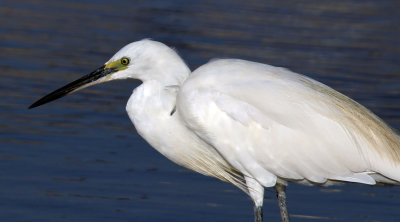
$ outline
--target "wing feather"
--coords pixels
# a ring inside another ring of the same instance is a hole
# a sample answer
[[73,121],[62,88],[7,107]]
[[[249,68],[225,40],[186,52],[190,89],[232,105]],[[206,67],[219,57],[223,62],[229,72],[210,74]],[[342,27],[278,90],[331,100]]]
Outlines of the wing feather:
[[389,178],[400,181],[399,165],[400,161],[399,137],[384,123],[370,111],[347,97],[324,85],[306,77],[281,68],[239,60],[218,60],[201,67],[185,82],[179,93],[177,107],[188,127],[204,140],[215,148],[231,164],[242,172],[257,179],[264,186],[274,185],[277,177],[289,180],[301,180],[305,179],[314,183],[324,183],[330,179],[372,184],[374,179],[367,174],[371,172],[377,172]]

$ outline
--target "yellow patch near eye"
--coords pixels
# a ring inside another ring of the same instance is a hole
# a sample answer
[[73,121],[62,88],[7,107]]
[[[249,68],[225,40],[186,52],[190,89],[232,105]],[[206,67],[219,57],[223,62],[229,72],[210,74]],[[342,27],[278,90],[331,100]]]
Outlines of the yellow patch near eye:
[[110,62],[105,65],[106,70],[108,68],[113,68],[117,67],[120,63],[120,61],[119,60],[115,60],[117,61]]
[[[111,62],[110,62],[105,65],[105,69],[109,68],[114,69],[118,71],[126,69],[128,64],[129,64],[129,60],[128,59],[124,57],[124,58]],[[127,60],[128,62],[124,61]]]

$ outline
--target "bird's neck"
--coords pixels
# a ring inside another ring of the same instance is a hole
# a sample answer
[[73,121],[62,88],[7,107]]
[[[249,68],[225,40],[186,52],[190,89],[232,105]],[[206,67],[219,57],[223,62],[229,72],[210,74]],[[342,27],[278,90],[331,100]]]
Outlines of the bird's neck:
[[[169,55],[168,59],[158,58],[160,59],[154,59],[154,55],[149,62],[143,63],[146,64],[150,63],[152,66],[144,65],[136,65],[137,73],[134,77],[139,79],[145,83],[151,83],[144,86],[151,89],[156,90],[160,88],[171,86],[180,86],[187,79],[191,72],[187,65],[183,61],[180,57],[175,54],[171,54],[173,55]],[[152,84],[156,81],[159,85]]]
[[177,123],[176,115],[174,112],[178,87],[174,86],[167,86],[157,81],[145,81],[143,84],[136,88],[128,101],[126,109],[130,118],[134,125],[139,135],[141,136],[158,151],[173,161],[181,165],[183,164],[174,158],[174,149],[171,147],[175,147],[178,145],[171,141],[171,140],[176,133],[181,134],[186,129],[179,129],[179,127],[184,128]]
[[[136,68],[138,73],[136,77],[144,83],[142,85],[135,89],[127,104],[127,111],[136,128],[140,128],[141,121],[145,119],[151,122],[156,118],[165,118],[164,119],[173,113],[179,88],[188,77],[191,72],[187,65],[183,61],[176,53],[168,48],[168,50],[159,52],[159,54],[149,53],[147,54],[152,55],[144,58],[148,62],[138,63]],[[154,122],[153,126],[156,126],[158,122]],[[152,64],[151,66],[139,64]]]
[[162,141],[165,132],[171,130],[171,125],[173,125],[175,121],[173,117],[176,103],[176,97],[180,86],[168,86],[156,80],[151,81],[144,81],[143,84],[136,88],[128,101],[126,109],[130,118],[139,134],[148,142],[157,149],[161,146],[160,141]]
[[[166,84],[162,82],[155,80],[150,81],[144,81],[140,86],[136,88],[131,96],[128,101],[127,108],[128,114],[130,115],[131,119],[146,116],[152,117],[169,115],[174,108],[176,101],[176,97],[179,89],[179,85],[174,85],[178,83],[172,83],[173,85]],[[131,118],[131,114],[134,115]]]

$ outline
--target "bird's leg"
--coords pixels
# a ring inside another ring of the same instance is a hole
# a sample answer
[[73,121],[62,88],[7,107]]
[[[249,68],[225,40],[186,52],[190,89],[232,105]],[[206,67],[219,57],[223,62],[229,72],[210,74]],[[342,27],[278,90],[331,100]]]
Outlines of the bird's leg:
[[264,187],[252,177],[245,176],[245,179],[246,183],[249,193],[250,196],[254,202],[254,210],[255,222],[262,222],[263,220],[263,213],[262,209],[264,196]]
[[260,206],[254,205],[254,212],[255,222],[262,222],[263,220],[263,213],[262,206]]
[[282,220],[282,222],[289,222],[289,216],[287,208],[286,199],[286,186],[282,184],[278,183],[276,183],[275,188],[279,206]]

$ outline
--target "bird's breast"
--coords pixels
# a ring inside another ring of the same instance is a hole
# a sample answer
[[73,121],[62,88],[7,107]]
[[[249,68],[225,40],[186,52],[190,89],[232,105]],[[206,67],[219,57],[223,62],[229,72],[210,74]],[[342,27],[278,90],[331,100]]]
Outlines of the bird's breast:
[[175,105],[175,97],[168,93],[163,95],[164,91],[156,91],[152,93],[146,92],[146,87],[139,87],[134,91],[127,104],[126,110],[138,133],[142,137],[154,148],[169,159],[179,165],[183,166],[200,173],[218,178],[224,181],[228,181],[238,186],[240,186],[236,177],[240,177],[240,175],[232,171],[231,167],[218,153],[214,148],[210,146],[201,139],[192,131],[188,129],[182,119],[178,110],[171,115],[171,112]]

